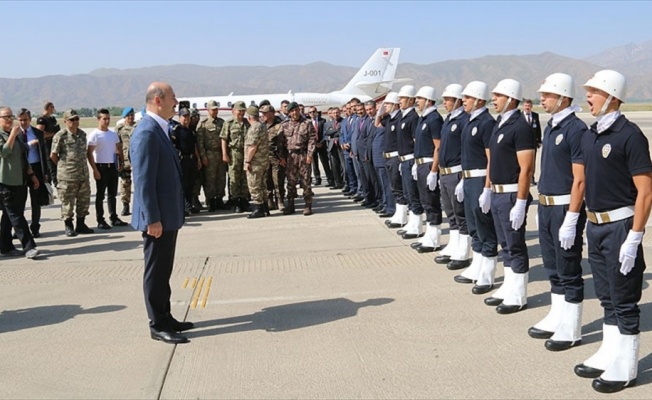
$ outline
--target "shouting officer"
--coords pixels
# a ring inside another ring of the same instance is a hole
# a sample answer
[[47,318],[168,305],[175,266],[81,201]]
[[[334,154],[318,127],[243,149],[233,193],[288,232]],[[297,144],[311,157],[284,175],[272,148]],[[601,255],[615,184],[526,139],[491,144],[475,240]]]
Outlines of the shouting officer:
[[643,256],[642,240],[652,203],[652,164],[650,157],[648,140],[638,126],[629,121],[619,110],[626,97],[626,80],[622,74],[611,70],[601,70],[585,83],[589,110],[598,120],[582,138],[582,147],[586,184],[585,198],[589,222],[587,230],[589,261],[593,275],[596,295],[604,309],[603,340],[599,350],[585,362],[575,367],[576,374],[582,377],[595,378],[592,385],[596,391],[607,393],[617,392],[636,383],[639,353],[640,311],[637,304],[641,298],[645,263]]
[[541,172],[538,185],[539,197],[538,217],[539,235],[543,263],[551,284],[551,308],[546,317],[527,331],[532,338],[550,339],[544,344],[547,349],[553,351],[565,350],[581,342],[581,326],[582,304],[584,297],[584,288],[581,265],[583,240],[582,235],[586,222],[586,213],[584,205],[584,169],[581,150],[581,141],[588,128],[575,114],[575,108],[571,106],[574,96],[574,82],[571,76],[561,73],[556,73],[547,77],[539,90],[542,108],[552,115],[543,134],[543,149],[541,159]]

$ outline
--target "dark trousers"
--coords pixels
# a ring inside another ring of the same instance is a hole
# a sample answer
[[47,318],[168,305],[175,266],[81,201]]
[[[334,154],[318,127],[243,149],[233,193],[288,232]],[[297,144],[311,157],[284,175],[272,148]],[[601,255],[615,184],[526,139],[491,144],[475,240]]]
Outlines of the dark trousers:
[[371,161],[362,161],[361,164],[364,175],[367,182],[367,190],[365,198],[367,203],[377,203],[380,199],[380,195],[378,179],[375,169]]
[[30,164],[33,171],[38,180],[40,185],[38,189],[34,189],[33,187],[29,186],[29,193],[31,209],[31,217],[30,228],[33,234],[40,231],[40,227],[41,209],[40,200],[45,196],[44,192],[46,189],[44,184],[45,182],[43,174],[43,170],[40,162]]
[[576,229],[575,243],[568,251],[562,248],[559,241],[559,229],[563,222],[568,209],[568,205],[548,206],[538,205],[539,239],[544,267],[546,271],[551,284],[551,292],[555,294],[564,295],[567,302],[574,303],[581,303],[584,298],[584,287],[581,262],[582,258],[583,233],[586,222],[586,212],[584,206],[581,207]]
[[48,139],[45,139],[46,154],[48,155],[47,163],[48,163],[50,174],[50,180],[52,184],[56,187],[57,183],[57,165],[53,162],[49,156],[51,153],[52,142],[52,138]]
[[640,309],[637,305],[641,298],[643,279],[643,273],[646,268],[642,244],[638,246],[634,268],[626,275],[620,274],[620,267],[619,256],[620,248],[633,224],[633,216],[624,220],[600,225],[589,223],[587,229],[589,261],[593,275],[596,295],[604,310],[604,324],[618,326],[621,334],[634,335],[639,334]]
[[144,276],[143,287],[146,307],[151,326],[162,328],[168,323],[171,317],[170,306],[171,288],[169,282],[173,268],[178,230],[172,231],[164,231],[161,237],[155,238],[144,232],[142,234],[144,242]]
[[473,178],[465,178],[464,183],[464,199],[465,219],[468,231],[472,239],[472,248],[474,252],[479,253],[486,257],[493,257],[497,256],[497,238],[496,231],[491,210],[486,214],[483,213],[479,205],[479,198],[485,186],[485,177],[477,177]]
[[452,173],[454,174],[440,175],[440,181],[439,185],[441,189],[442,207],[446,214],[448,219],[450,230],[459,230],[460,234],[468,235],[468,231],[466,222],[463,201],[462,203],[458,202],[455,193],[455,189],[461,178],[461,173]]
[[400,162],[398,157],[393,157],[386,160],[386,168],[392,192],[395,198],[397,204],[405,205],[409,203],[406,196],[404,196],[403,188],[402,179],[400,171]]
[[381,195],[380,200],[384,210],[388,213],[393,214],[396,210],[395,204],[396,200],[393,193],[391,189],[389,178],[386,167],[375,167],[378,179],[378,185],[381,190]]
[[312,162],[313,176],[317,182],[321,182],[321,173],[319,167],[319,161],[321,161],[328,183],[332,184],[334,182],[333,175],[330,165],[328,152],[326,148],[326,144],[323,142],[321,147],[316,147],[312,157],[313,158]]
[[95,208],[97,221],[100,222],[104,220],[104,211],[103,204],[106,191],[107,195],[107,199],[108,209],[111,221],[113,221],[118,218],[116,211],[116,199],[119,174],[114,164],[96,164],[101,176],[99,180],[95,180],[96,184],[96,189]]
[[197,160],[194,156],[181,156],[182,180],[182,185],[184,194],[185,204],[186,209],[188,209],[192,206],[193,191],[198,172],[197,167]]
[[[441,196],[440,185],[433,191],[430,190],[427,184],[427,177],[432,167],[432,163],[425,163],[417,166],[417,181],[411,180],[417,187],[419,198],[419,202],[422,206],[422,210],[426,212],[426,221],[431,225],[440,225],[443,221],[441,202]],[[412,180],[411,172],[409,175]]]
[[12,242],[12,228],[13,228],[23,247],[24,252],[30,250],[36,247],[35,243],[24,215],[25,205],[27,197],[27,187],[23,185],[17,186],[0,184],[0,190],[7,193],[8,199],[4,200],[0,200],[0,205],[2,209],[2,216],[0,220],[0,253],[6,253],[12,251],[15,247]]
[[409,206],[409,211],[411,211],[415,214],[420,215],[424,212],[421,202],[417,182],[413,179],[411,170],[415,161],[415,159],[400,162],[401,177],[404,197],[407,199]]
[[348,150],[342,150],[343,152],[345,163],[345,167],[347,178],[347,182],[350,193],[357,193],[358,183],[354,167],[353,160],[350,156]]
[[331,167],[332,167],[333,182],[336,187],[343,187],[344,174],[342,168],[342,163],[341,156],[342,158],[342,153],[338,146],[334,145],[328,153]]
[[366,198],[368,194],[369,190],[369,184],[368,177],[365,172],[364,167],[364,162],[359,159],[358,155],[354,155],[353,160],[359,185],[358,186],[358,193],[362,195],[362,196]]
[[529,257],[525,237],[527,215],[527,211],[532,200],[531,194],[528,196],[524,222],[518,230],[513,230],[509,218],[510,212],[516,201],[516,193],[492,193],[491,208],[498,241],[501,245],[501,254],[503,258],[505,267],[511,267],[514,273],[522,274],[529,271]]

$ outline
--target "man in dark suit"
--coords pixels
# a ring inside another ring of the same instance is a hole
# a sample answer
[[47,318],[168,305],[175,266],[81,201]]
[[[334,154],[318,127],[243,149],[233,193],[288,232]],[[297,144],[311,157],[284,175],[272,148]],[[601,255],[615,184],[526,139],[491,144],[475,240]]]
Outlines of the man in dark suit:
[[316,147],[313,156],[313,161],[312,165],[313,171],[313,176],[315,180],[315,185],[321,185],[321,173],[319,167],[319,161],[321,161],[328,182],[327,186],[331,188],[334,184],[333,174],[330,166],[327,147],[324,136],[324,126],[326,121],[321,117],[315,107],[310,107],[309,110],[308,115],[317,133]]
[[179,156],[171,140],[169,121],[175,114],[176,99],[174,91],[169,84],[162,82],[154,82],[148,87],[146,95],[146,113],[139,122],[131,138],[129,154],[132,166],[134,189],[134,200],[132,226],[141,232],[144,240],[144,292],[152,339],[172,344],[184,343],[188,342],[187,336],[177,333],[193,328],[192,322],[178,322],[171,314],[170,301],[171,291],[169,280],[172,272],[178,231],[184,223],[184,200]]
[[532,129],[532,132],[534,136],[537,147],[535,149],[533,171],[531,181],[531,185],[537,185],[534,176],[536,170],[536,157],[537,149],[541,147],[542,141],[542,133],[541,126],[538,113],[532,111],[532,99],[524,99],[523,112],[524,117]]
[[343,181],[344,177],[342,153],[339,146],[340,130],[342,121],[339,108],[333,106],[329,111],[329,120],[325,122],[323,131],[331,166],[334,182],[334,186],[331,190],[338,189],[342,189],[344,185]]
[[41,205],[47,205],[49,201],[49,195],[45,183],[50,181],[50,172],[48,162],[49,158],[46,152],[46,146],[43,131],[31,126],[31,112],[27,109],[23,108],[19,110],[18,118],[22,133],[19,138],[28,146],[27,158],[33,172],[39,182],[39,186],[29,185],[29,192],[31,207],[31,216],[30,229],[33,237],[36,238],[40,237],[40,229]]

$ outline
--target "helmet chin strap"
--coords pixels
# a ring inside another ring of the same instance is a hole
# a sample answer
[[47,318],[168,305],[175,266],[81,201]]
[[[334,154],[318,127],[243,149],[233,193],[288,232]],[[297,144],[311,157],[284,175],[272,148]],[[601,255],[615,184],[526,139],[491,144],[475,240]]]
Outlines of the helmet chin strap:
[[477,110],[477,106],[478,106],[479,99],[476,98],[473,103],[473,106],[472,106],[470,114]]
[[553,109],[550,113],[550,114],[554,114],[558,112],[562,103],[564,97],[560,96],[554,108]]
[[509,96],[503,108],[499,111],[499,115],[502,116],[506,111],[506,110],[511,102],[512,98],[510,97]]
[[604,115],[613,98],[613,96],[611,95],[609,95],[606,100],[599,112],[600,113],[596,114],[596,117]]

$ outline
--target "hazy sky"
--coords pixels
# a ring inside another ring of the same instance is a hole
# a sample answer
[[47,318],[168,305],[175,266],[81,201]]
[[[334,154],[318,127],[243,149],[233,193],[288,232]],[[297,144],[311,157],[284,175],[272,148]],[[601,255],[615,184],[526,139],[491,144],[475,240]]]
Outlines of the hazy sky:
[[0,77],[15,78],[87,73],[97,68],[129,68],[188,63],[208,66],[305,64],[318,61],[358,68],[377,47],[401,47],[401,62],[424,64],[452,59],[476,58],[491,54],[535,54],[547,51],[576,58],[583,58],[612,47],[652,40],[652,1],[476,1],[434,1],[430,2],[354,1],[305,2],[297,1],[249,1],[227,2],[195,1],[41,1],[1,1],[2,22],[0,29],[5,40]]

